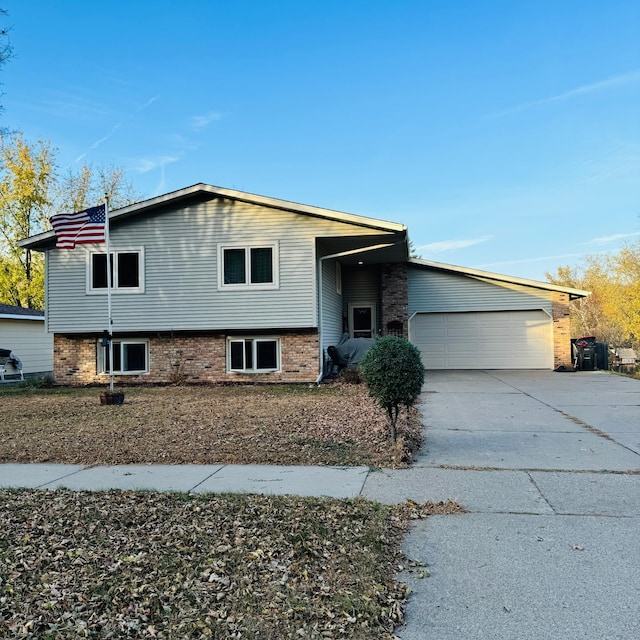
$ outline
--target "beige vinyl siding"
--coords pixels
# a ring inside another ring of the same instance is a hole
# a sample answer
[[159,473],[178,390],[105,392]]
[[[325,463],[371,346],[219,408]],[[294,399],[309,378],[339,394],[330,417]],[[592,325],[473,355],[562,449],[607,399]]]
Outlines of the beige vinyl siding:
[[[53,372],[53,335],[45,332],[44,320],[26,320],[0,318],[0,347],[10,350],[22,360],[24,374],[43,373]],[[8,366],[6,371],[10,374],[15,372]]]
[[551,293],[523,286],[504,283],[482,281],[476,278],[410,266],[408,273],[409,315],[420,312],[492,311],[542,309],[551,314],[552,308]]
[[[117,333],[140,331],[297,328],[317,326],[316,262],[315,237],[353,235],[380,235],[380,230],[229,200],[216,199],[180,209],[150,214],[143,214],[115,223],[110,234],[112,250],[144,247],[145,292],[138,294],[114,292],[112,296],[114,329]],[[105,249],[105,244],[95,247],[81,246],[72,251],[52,250],[48,252],[49,265],[47,303],[49,331],[60,333],[102,331],[106,326],[107,295],[86,295],[87,255],[90,249]],[[268,244],[277,243],[279,256],[279,288],[275,290],[218,291],[217,245],[225,243]]]

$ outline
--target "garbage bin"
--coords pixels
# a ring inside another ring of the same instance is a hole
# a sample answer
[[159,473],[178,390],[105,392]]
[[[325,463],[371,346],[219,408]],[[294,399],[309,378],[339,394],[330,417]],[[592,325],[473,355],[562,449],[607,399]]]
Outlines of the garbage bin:
[[578,370],[597,370],[597,359],[596,336],[583,336],[572,341],[573,360],[574,368]]
[[608,343],[598,342],[596,345],[596,358],[597,368],[601,370],[609,370],[609,354]]

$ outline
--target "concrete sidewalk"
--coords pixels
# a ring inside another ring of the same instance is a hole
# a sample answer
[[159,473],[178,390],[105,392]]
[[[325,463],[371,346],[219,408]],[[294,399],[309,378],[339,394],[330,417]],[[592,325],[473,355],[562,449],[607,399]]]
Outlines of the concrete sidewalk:
[[369,469],[365,467],[285,466],[255,465],[127,465],[86,467],[79,465],[45,464],[0,464],[0,487],[44,488],[49,489],[65,488],[75,490],[149,490],[208,493],[259,493],[279,495],[322,496],[337,498],[348,498],[358,496],[362,491]]

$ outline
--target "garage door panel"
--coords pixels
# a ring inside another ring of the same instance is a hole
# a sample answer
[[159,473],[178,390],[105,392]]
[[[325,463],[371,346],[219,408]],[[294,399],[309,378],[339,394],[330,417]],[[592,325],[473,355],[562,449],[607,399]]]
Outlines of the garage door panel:
[[434,344],[431,349],[430,353],[431,357],[435,357],[438,356],[443,357],[446,355],[447,351],[447,346],[443,343],[441,344]]
[[503,369],[508,368],[537,369],[549,369],[553,367],[553,342],[551,318],[542,310],[519,311],[458,313],[417,313],[411,321],[411,339],[421,351],[424,366],[429,369]]
[[461,327],[453,326],[447,330],[445,335],[449,338],[465,340],[470,341],[475,341],[478,337],[478,330],[466,329]]
[[444,341],[446,337],[446,333],[444,329],[434,330],[423,329],[418,331],[416,335],[417,339],[421,341],[431,339]]
[[464,353],[472,354],[476,354],[478,351],[478,343],[474,341],[475,342],[458,342],[450,343],[446,345],[446,352],[452,356],[458,356],[466,354]]
[[[447,366],[438,367],[444,369],[474,369],[478,368],[476,359],[471,358],[471,359],[456,357],[452,357],[443,362]],[[439,368],[434,366],[427,366],[425,363],[425,368],[432,369]]]

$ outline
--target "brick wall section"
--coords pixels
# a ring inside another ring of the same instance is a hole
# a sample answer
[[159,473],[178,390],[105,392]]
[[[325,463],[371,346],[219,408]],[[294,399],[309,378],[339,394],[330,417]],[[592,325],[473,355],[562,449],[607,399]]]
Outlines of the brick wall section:
[[[391,333],[406,338],[408,337],[408,271],[406,263],[382,264],[381,273],[381,292],[382,334],[387,335]],[[389,329],[389,323],[400,323],[395,331]]]
[[96,338],[81,337],[72,339],[54,333],[54,379],[61,384],[75,384],[92,382],[96,376]]
[[569,308],[570,302],[568,293],[552,292],[552,301],[553,332],[554,348],[554,369],[562,365],[570,367],[572,363],[571,352],[570,310]]
[[[124,384],[175,383],[270,382],[315,382],[319,372],[319,344],[317,330],[275,331],[272,335],[280,338],[281,354],[281,371],[277,373],[251,374],[226,373],[226,334],[191,335],[187,334],[171,337],[149,336],[149,374],[115,376],[114,382]],[[54,334],[54,378],[57,383],[69,385],[80,385],[100,383],[108,383],[110,376],[96,373],[96,337],[77,337]]]

